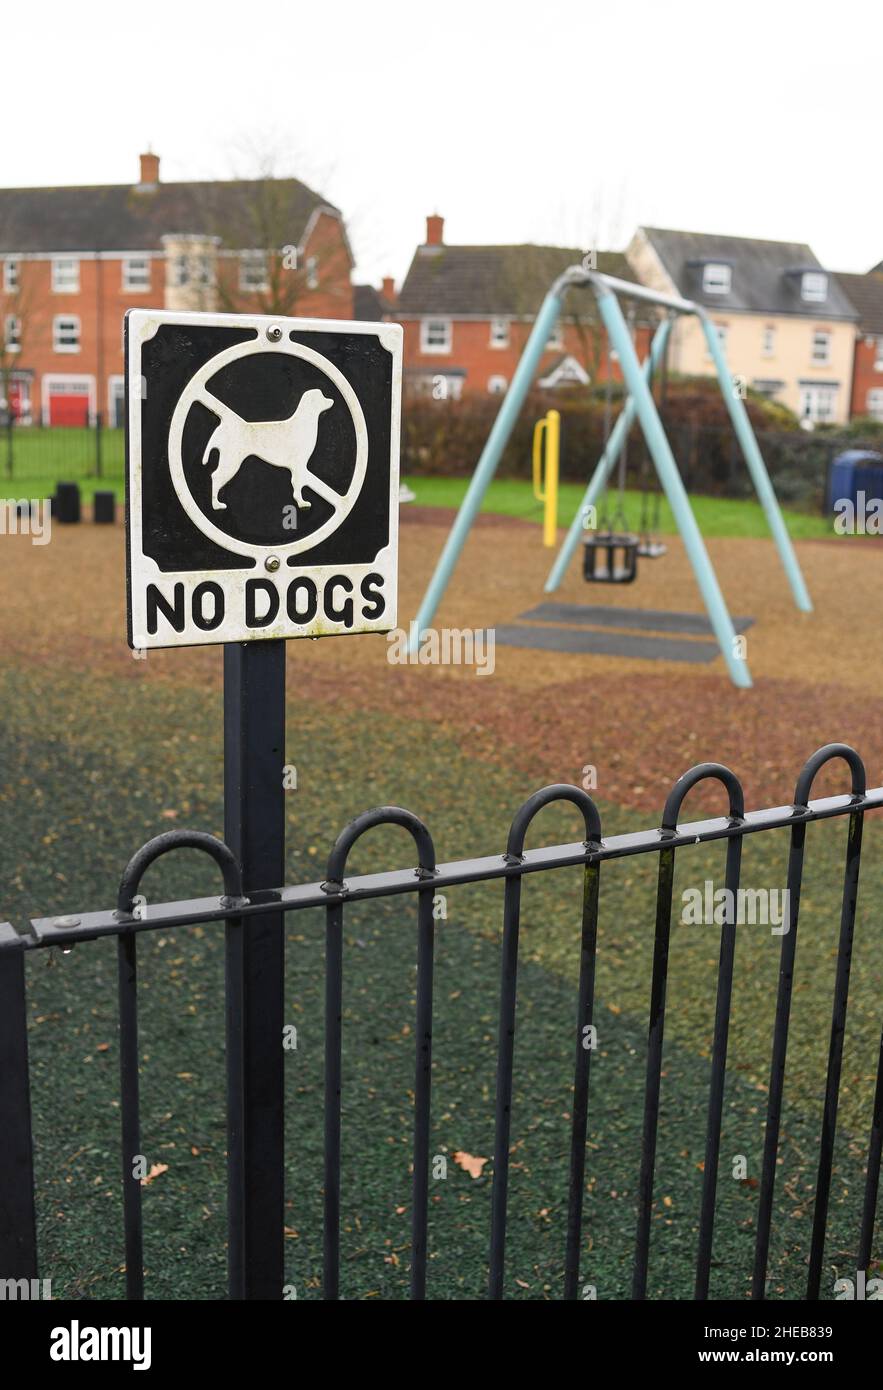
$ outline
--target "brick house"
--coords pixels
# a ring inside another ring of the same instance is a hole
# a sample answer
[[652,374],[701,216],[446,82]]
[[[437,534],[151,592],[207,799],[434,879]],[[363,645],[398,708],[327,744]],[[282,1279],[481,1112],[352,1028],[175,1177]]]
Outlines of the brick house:
[[352,257],[340,211],[299,181],[291,179],[162,184],[158,156],[146,153],[140,157],[140,178],[136,185],[0,189],[0,391],[21,423],[85,425],[94,421],[98,411],[111,426],[123,423],[123,315],[130,306],[277,313],[348,319],[353,315]]
[[851,302],[858,316],[855,340],[851,408],[851,416],[868,416],[883,423],[883,273],[872,272],[864,275],[858,274],[838,273],[836,278],[840,286]]
[[[756,390],[785,405],[800,417],[815,422],[846,422],[851,396],[855,311],[834,276],[825,270],[807,245],[647,227],[638,228],[625,252],[637,277],[649,287],[702,304],[709,310],[722,338],[730,368]],[[677,319],[669,346],[669,369],[687,375],[711,374],[715,370],[700,323],[692,316]]]
[[[443,218],[435,214],[426,219],[426,241],[417,248],[391,316],[403,326],[405,386],[409,391],[456,399],[465,394],[503,393],[508,387],[545,294],[561,271],[583,260],[584,250],[532,245],[451,246],[443,242]],[[567,313],[549,343],[538,373],[537,384],[548,388],[605,379],[606,339],[592,293],[570,291],[566,304]],[[633,281],[635,277],[623,254],[598,252],[597,269]],[[645,316],[637,317],[635,332],[639,355],[646,354],[650,330]],[[618,367],[612,362],[612,375],[619,377]]]

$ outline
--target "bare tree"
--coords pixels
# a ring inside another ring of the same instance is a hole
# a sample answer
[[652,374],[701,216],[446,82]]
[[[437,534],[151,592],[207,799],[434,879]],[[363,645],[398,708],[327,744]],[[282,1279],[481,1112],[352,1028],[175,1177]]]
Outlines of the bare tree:
[[[202,185],[200,214],[207,233],[216,239],[216,303],[228,312],[257,311],[269,315],[292,316],[306,297],[317,292],[340,302],[340,317],[349,317],[351,256],[342,222],[332,213],[323,224],[321,199],[296,178],[279,174],[279,155],[269,152],[251,163],[256,172],[250,177]],[[301,245],[304,229],[313,221],[309,249]]]

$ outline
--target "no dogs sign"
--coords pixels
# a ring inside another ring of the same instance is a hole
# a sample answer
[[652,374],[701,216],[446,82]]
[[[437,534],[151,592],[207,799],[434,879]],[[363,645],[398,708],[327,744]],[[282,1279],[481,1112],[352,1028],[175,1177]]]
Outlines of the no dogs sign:
[[128,637],[135,649],[391,630],[396,624],[398,488],[402,331],[398,325],[131,309],[126,316]]

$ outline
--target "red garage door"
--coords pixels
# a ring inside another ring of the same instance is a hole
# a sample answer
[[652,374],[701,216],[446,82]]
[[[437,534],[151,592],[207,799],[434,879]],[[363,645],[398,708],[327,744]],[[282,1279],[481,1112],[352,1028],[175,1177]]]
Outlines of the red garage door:
[[48,392],[49,422],[50,426],[67,426],[86,427],[89,422],[89,382],[53,383]]

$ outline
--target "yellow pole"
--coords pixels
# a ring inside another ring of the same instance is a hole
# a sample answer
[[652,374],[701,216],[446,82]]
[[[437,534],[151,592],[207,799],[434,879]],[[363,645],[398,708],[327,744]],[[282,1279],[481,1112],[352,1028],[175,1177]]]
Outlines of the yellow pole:
[[544,527],[544,545],[548,548],[555,548],[557,541],[559,462],[560,436],[560,414],[556,409],[549,409],[546,418],[545,482],[544,496],[545,504]]
[[536,422],[533,435],[532,465],[533,469],[533,491],[537,501],[545,501],[545,493],[542,487],[542,468],[541,447],[544,432],[549,421],[544,417]]

